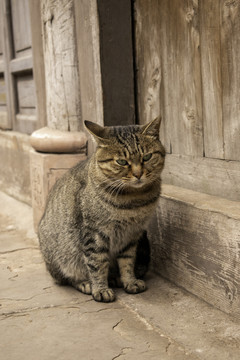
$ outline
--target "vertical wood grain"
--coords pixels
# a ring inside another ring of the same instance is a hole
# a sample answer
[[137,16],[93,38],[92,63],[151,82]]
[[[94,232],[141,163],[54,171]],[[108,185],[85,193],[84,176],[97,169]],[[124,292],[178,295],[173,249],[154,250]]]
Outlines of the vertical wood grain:
[[201,61],[202,79],[203,113],[204,135],[204,151],[206,157],[224,159],[223,120],[222,95],[221,55],[220,12],[220,4],[219,0],[210,1],[206,0],[201,0],[200,13],[200,27]]
[[33,75],[35,83],[37,114],[37,127],[40,128],[46,126],[47,121],[46,116],[46,101],[45,78],[45,73],[43,53],[42,28],[41,18],[39,15],[41,12],[41,6],[40,1],[29,0],[29,8],[31,16],[30,18],[31,22],[32,43],[33,65]]
[[76,131],[81,129],[81,110],[80,95],[79,76],[75,32],[73,0],[64,0],[60,1],[50,0],[42,0],[41,5],[43,28],[44,54],[45,70],[46,92],[47,121],[50,128],[66,131]]
[[31,48],[32,41],[31,37],[30,18],[28,0],[11,0],[12,27],[13,29],[13,38],[15,57],[21,56],[26,54],[26,50]]
[[11,11],[10,4],[9,0],[3,0],[0,4],[0,9],[2,13],[3,17],[2,18],[3,22],[2,26],[3,32],[2,36],[3,41],[4,67],[4,74],[6,95],[7,111],[7,122],[5,116],[5,121],[0,125],[5,129],[12,129],[15,118],[16,110],[17,110],[16,95],[14,87],[14,80],[10,73],[10,62],[14,54],[12,40],[11,15]]
[[167,49],[164,70],[167,74],[168,83],[165,89],[165,96],[167,107],[166,116],[169,123],[172,152],[179,154],[201,156],[203,155],[203,138],[202,115],[202,92],[201,83],[200,52],[199,47],[200,43],[199,34],[199,16],[198,1],[194,0],[190,1],[183,1],[173,0],[168,2],[168,8],[166,25],[167,27],[168,41],[166,45]]
[[240,64],[240,5],[240,1],[220,0],[221,8],[221,40],[222,76],[223,98],[224,133],[225,153],[225,159],[240,160]]
[[141,124],[148,122],[161,115],[162,116],[161,131],[161,139],[167,151],[170,152],[170,142],[167,134],[166,121],[163,103],[164,94],[163,89],[162,66],[162,58],[165,51],[163,44],[164,44],[163,33],[165,17],[164,8],[164,3],[159,0],[143,1],[145,0],[139,0],[135,2],[135,36],[136,42],[135,46],[136,52],[136,67],[137,89],[138,117]]

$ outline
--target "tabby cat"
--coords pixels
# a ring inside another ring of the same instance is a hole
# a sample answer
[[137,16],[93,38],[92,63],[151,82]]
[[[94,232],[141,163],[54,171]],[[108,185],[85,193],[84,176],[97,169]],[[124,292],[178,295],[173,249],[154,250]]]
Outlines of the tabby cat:
[[138,243],[141,238],[140,246],[144,240],[146,224],[155,209],[160,194],[161,186],[160,176],[164,163],[165,151],[159,139],[160,117],[145,125],[139,125],[112,127],[103,127],[89,121],[85,121],[85,125],[97,142],[97,149],[90,159],[79,163],[58,180],[50,193],[44,214],[40,222],[38,231],[40,246],[47,268],[58,284],[69,284],[85,294],[91,294],[96,301],[110,302],[115,300],[114,292],[109,286],[111,275],[120,276],[116,281],[123,286],[127,293],[135,294],[144,291],[146,287],[144,280],[136,278],[136,268],[135,263]]

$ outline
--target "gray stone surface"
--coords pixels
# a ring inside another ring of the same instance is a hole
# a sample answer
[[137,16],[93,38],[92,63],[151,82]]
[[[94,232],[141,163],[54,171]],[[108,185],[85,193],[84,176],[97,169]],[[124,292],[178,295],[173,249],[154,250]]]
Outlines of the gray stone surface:
[[135,296],[126,294],[121,289],[117,290],[117,301],[110,304],[97,303],[89,296],[80,293],[70,287],[60,287],[54,284],[46,270],[39,251],[37,239],[32,226],[32,209],[0,192],[0,358],[9,360],[42,359],[88,359],[92,360],[133,359],[189,360],[198,359],[215,360],[240,359],[240,325],[228,316],[158,277],[152,275],[147,278],[148,290],[144,293]]

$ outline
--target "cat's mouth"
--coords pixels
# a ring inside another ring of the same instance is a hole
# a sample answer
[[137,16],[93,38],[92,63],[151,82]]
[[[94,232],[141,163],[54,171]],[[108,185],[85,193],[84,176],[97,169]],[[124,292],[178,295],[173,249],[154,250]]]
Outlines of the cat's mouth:
[[131,181],[129,185],[132,187],[136,188],[140,188],[144,186],[146,183],[143,179],[137,179],[133,181]]

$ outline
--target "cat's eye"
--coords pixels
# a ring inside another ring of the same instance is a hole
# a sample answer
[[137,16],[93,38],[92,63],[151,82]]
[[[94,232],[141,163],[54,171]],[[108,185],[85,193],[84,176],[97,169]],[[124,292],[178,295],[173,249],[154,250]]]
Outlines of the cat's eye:
[[124,166],[128,165],[128,162],[126,160],[122,159],[119,159],[115,161],[119,164],[119,165]]
[[145,162],[150,160],[152,156],[152,154],[150,153],[143,156],[143,161],[145,161]]

